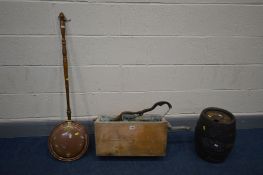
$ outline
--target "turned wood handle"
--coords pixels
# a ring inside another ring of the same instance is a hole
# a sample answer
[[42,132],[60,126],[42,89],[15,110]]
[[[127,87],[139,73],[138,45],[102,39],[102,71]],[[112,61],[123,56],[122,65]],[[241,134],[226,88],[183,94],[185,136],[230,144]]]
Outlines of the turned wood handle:
[[70,103],[69,90],[69,86],[68,69],[67,51],[66,46],[66,40],[65,36],[66,30],[65,31],[66,27],[65,24],[67,20],[66,19],[63,13],[62,12],[59,14],[60,26],[62,40],[61,38],[62,47],[63,63],[64,72],[65,88],[66,92],[67,108],[67,116],[68,120],[71,120],[71,114]]

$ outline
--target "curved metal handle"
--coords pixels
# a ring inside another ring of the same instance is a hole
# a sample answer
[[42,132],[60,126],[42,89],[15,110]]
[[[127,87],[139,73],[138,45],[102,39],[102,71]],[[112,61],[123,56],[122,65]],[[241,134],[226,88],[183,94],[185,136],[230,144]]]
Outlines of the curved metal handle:
[[142,116],[144,113],[149,112],[153,110],[158,106],[160,106],[167,105],[169,108],[165,114],[162,116],[164,116],[169,112],[172,107],[172,106],[169,102],[165,101],[160,101],[156,103],[152,106],[152,107],[144,109],[140,111],[135,112],[129,111],[125,111],[121,113],[115,118],[114,117],[113,121],[119,121],[123,120],[122,116],[125,114],[129,114],[134,115]]

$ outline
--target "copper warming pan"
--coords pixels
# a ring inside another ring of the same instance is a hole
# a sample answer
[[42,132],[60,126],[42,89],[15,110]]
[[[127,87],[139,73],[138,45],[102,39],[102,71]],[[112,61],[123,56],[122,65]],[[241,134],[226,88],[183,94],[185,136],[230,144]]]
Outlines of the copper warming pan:
[[69,90],[68,69],[67,52],[66,48],[65,29],[65,22],[67,21],[62,11],[59,16],[60,22],[60,26],[62,38],[62,45],[63,63],[65,83],[66,94],[67,104],[67,120],[57,125],[51,132],[48,139],[48,145],[50,153],[57,159],[63,161],[72,161],[80,158],[87,150],[89,141],[87,131],[85,127],[81,124],[75,121],[71,121],[71,114],[69,94]]

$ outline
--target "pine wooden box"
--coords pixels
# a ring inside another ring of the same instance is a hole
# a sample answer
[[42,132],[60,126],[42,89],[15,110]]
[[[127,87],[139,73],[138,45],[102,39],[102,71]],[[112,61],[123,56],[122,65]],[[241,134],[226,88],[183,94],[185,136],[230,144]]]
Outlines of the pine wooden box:
[[160,121],[149,121],[145,122],[139,121],[102,121],[98,118],[95,122],[95,131],[96,153],[97,156],[163,156],[166,154],[167,136],[167,122],[164,118]]

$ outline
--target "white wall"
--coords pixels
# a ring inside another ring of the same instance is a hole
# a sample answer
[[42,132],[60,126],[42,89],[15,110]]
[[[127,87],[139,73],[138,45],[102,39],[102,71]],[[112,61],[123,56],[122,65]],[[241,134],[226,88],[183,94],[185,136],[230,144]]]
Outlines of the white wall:
[[174,107],[170,114],[175,115],[185,113],[200,113],[205,107],[212,106],[222,107],[234,113],[263,113],[263,0],[117,0],[61,1],[31,1],[0,1],[0,119],[65,117],[65,100],[58,14],[61,10],[72,21],[67,24],[67,39],[70,67],[71,100],[72,104],[73,116],[88,116],[104,114],[117,114],[124,110],[137,110],[150,106],[155,102],[161,100],[168,100]]

